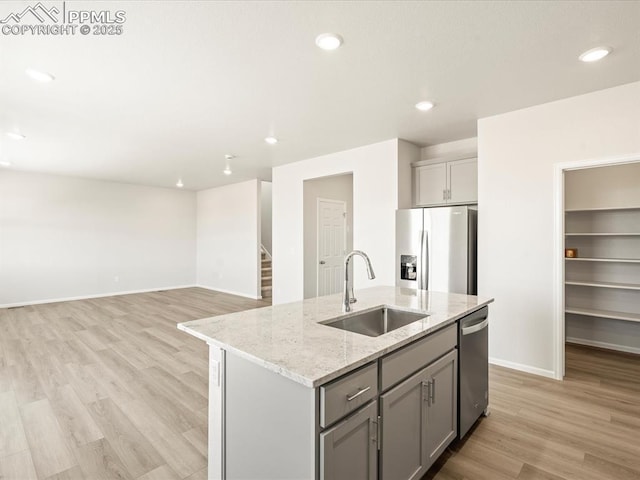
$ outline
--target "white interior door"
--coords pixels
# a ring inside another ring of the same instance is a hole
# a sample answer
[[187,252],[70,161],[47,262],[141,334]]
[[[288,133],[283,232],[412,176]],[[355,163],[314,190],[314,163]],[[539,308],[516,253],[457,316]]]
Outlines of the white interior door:
[[317,295],[322,296],[340,292],[344,281],[343,263],[346,252],[346,202],[319,198],[317,216],[318,224],[317,233],[318,237],[317,248],[318,264]]

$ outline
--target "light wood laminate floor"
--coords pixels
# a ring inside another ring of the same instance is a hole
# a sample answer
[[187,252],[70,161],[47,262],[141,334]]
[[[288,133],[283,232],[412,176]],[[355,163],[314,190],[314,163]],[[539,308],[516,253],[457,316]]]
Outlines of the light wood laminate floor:
[[206,479],[207,444],[208,350],[204,342],[176,329],[176,323],[269,305],[269,301],[258,301],[196,288],[160,292],[128,295],[0,310],[0,479],[139,479],[143,480]]
[[490,416],[481,420],[464,440],[450,447],[423,479],[450,480],[640,480],[640,356],[572,345],[566,345],[566,377],[561,382],[490,365]]
[[[269,303],[193,288],[159,292],[0,310],[0,479],[199,479],[206,479],[207,405],[207,349],[205,343],[175,329],[178,322],[263,306]],[[481,421],[465,441],[452,445],[424,479],[451,480],[490,480],[513,479],[569,480],[640,479],[640,357],[572,346],[567,347],[567,379],[559,382],[494,366],[490,370],[491,415]]]

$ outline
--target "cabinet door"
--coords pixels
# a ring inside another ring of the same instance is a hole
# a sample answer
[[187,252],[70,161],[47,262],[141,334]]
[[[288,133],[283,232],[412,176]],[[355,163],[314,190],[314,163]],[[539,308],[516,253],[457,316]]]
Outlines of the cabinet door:
[[328,480],[343,480],[362,479],[375,480],[377,476],[377,401],[370,404],[330,429],[320,434],[320,478]]
[[477,203],[478,196],[477,191],[477,185],[478,181],[477,172],[477,159],[465,159],[447,163],[447,170],[449,190],[448,199],[448,203]]
[[427,369],[425,368],[412,376],[380,397],[381,407],[381,478],[392,480],[419,479],[426,472],[428,459],[426,453],[427,398]]
[[457,350],[454,350],[427,367],[428,384],[429,384],[426,444],[428,455],[427,467],[431,466],[456,436],[457,432]]
[[442,204],[446,203],[447,175],[447,168],[445,163],[428,165],[416,167],[414,173],[415,178],[414,191],[415,206],[421,206]]

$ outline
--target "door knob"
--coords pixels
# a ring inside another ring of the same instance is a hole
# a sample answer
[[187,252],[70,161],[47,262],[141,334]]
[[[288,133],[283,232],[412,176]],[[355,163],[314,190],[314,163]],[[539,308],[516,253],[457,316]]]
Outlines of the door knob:
[[319,261],[319,264],[324,265],[326,262],[323,260]]

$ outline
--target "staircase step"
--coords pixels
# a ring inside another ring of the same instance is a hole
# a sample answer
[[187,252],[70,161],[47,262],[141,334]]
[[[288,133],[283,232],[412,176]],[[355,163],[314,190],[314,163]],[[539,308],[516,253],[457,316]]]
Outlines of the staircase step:
[[270,276],[266,277],[262,277],[261,282],[261,286],[263,287],[272,285],[272,277]]
[[272,286],[263,286],[261,289],[261,296],[264,298],[270,298],[272,295]]

